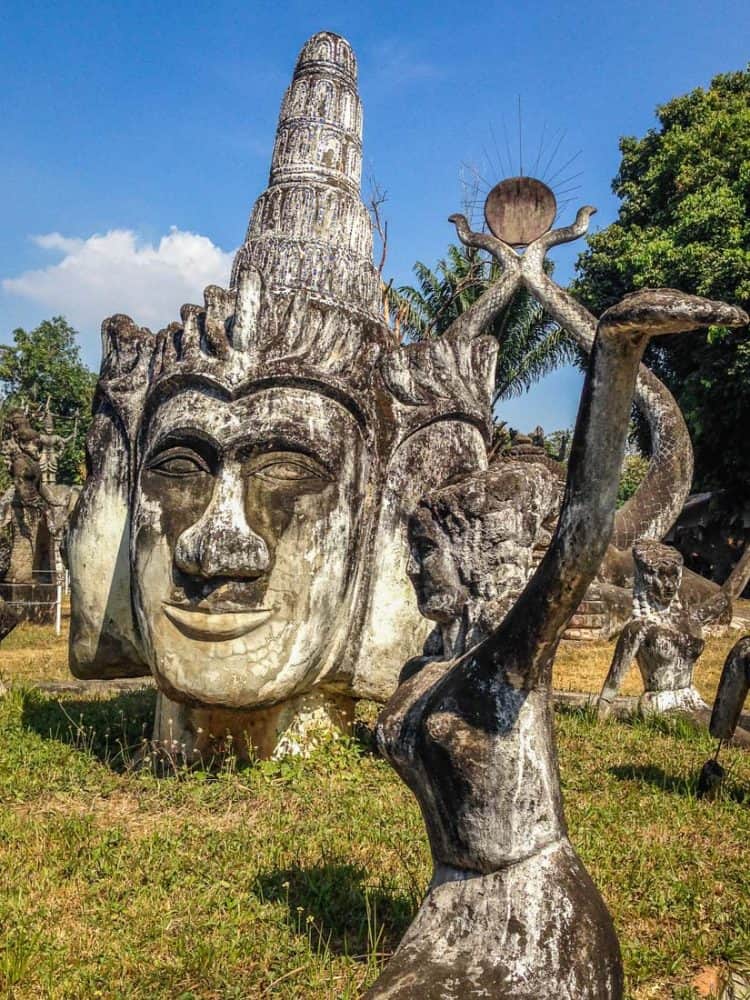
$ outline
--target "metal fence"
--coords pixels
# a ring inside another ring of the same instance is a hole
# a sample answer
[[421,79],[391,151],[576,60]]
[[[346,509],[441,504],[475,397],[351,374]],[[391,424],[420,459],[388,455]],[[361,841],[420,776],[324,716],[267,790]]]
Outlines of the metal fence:
[[56,636],[61,634],[63,598],[69,593],[69,576],[67,570],[62,573],[51,571],[33,571],[33,579],[29,581],[18,581],[4,580],[0,581],[0,595],[7,604],[18,612],[22,620],[28,620],[40,623],[49,623],[54,621]]

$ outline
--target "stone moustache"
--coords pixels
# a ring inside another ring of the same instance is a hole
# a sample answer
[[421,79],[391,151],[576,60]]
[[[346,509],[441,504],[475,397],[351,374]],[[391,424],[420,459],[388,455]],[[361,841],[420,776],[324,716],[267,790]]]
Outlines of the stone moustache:
[[[623,981],[619,947],[607,908],[568,840],[561,799],[550,696],[552,665],[561,634],[596,572],[612,532],[619,475],[639,360],[651,336],[685,331],[714,323],[742,325],[748,318],[740,309],[667,290],[646,290],[625,298],[600,318],[570,456],[567,486],[558,526],[546,556],[500,625],[475,647],[447,662],[427,662],[408,673],[378,719],[377,736],[380,748],[417,797],[427,827],[435,870],[425,899],[399,947],[367,998],[456,998],[487,996],[517,1000],[602,1000],[623,997]],[[460,486],[426,499],[411,521],[413,570],[423,611],[437,621],[467,601],[457,566],[471,576],[472,549],[461,544],[466,532],[456,531],[452,540],[440,526],[495,514],[498,503],[487,473],[477,473]]]

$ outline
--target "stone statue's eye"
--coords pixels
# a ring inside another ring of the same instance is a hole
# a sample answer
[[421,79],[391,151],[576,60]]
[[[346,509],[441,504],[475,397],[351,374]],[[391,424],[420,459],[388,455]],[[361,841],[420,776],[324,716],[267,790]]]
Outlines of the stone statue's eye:
[[321,483],[331,479],[319,464],[303,456],[296,456],[292,458],[274,458],[266,460],[252,471],[253,476],[270,483],[283,484],[290,484]]
[[148,469],[163,475],[173,477],[180,477],[193,476],[204,473],[210,473],[210,469],[203,457],[191,450],[181,449],[170,449],[153,457],[147,464]]

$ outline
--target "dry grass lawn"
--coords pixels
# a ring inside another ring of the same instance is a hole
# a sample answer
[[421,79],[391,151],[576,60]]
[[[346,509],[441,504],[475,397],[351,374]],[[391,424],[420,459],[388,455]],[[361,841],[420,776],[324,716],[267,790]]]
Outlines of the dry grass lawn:
[[[57,638],[51,626],[41,626],[25,623],[17,627],[7,638],[0,648],[0,680],[7,682],[63,681],[72,679],[68,667],[68,609],[64,611],[62,634]],[[598,693],[606,676],[614,650],[614,642],[587,643],[563,642],[556,658],[553,680],[555,687],[562,690]],[[695,679],[697,688],[709,705],[713,701],[724,661],[729,651],[742,633],[733,630],[721,638],[710,638],[696,669]],[[627,695],[639,695],[642,689],[637,667],[633,664],[621,692]],[[750,613],[750,601],[742,601],[743,610]]]
[[[0,677],[18,686],[0,701],[0,996],[17,1000],[101,998],[108,1000],[303,1000],[353,1000],[371,982],[407,927],[429,879],[431,858],[415,800],[387,764],[357,740],[323,744],[309,760],[266,761],[239,772],[230,760],[218,774],[177,772],[169,781],[127,767],[147,732],[154,705],[153,690],[90,700],[71,693],[55,699],[25,686],[34,679],[67,679],[67,639],[48,628],[21,626],[0,649]],[[723,752],[729,779],[714,803],[696,799],[696,774],[714,746],[707,733],[680,719],[596,723],[589,711],[560,710],[556,717],[562,787],[572,839],[612,911],[622,945],[630,1000],[706,997],[727,969],[747,967],[750,951],[750,754],[737,748]],[[560,651],[554,679],[558,687],[597,691],[609,665],[612,644],[568,645]],[[698,687],[710,702],[726,652],[737,634],[710,642],[698,673]],[[638,692],[637,678],[630,677],[627,691]]]

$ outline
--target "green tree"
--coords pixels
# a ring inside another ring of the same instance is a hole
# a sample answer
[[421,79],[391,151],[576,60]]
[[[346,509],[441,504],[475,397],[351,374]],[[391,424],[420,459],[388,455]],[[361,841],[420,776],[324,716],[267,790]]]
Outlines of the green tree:
[[[671,100],[656,110],[659,124],[642,138],[626,137],[620,140],[622,160],[612,188],[622,201],[617,221],[589,239],[589,248],[578,258],[575,291],[597,315],[629,291],[648,286],[666,286],[748,307],[750,303],[750,69],[717,76],[708,87]],[[709,329],[680,337],[660,338],[649,347],[645,360],[676,396],[687,421],[695,449],[697,489],[725,488],[750,493],[750,449],[746,441],[750,424],[750,342],[746,330]]]
[[624,457],[617,497],[617,507],[621,506],[634,495],[647,472],[649,463],[647,459],[639,454],[631,454]]
[[[458,316],[470,307],[499,275],[499,265],[477,249],[449,245],[446,257],[438,261],[434,271],[419,261],[413,267],[417,285],[389,289],[388,303],[393,323],[402,340],[412,341],[441,336]],[[499,356],[493,405],[502,399],[519,395],[554,368],[578,358],[577,349],[566,333],[526,291],[518,292],[504,313],[499,316],[490,332],[500,340],[503,346]]]
[[13,331],[13,346],[4,348],[0,353],[0,391],[2,395],[0,406],[3,412],[16,406],[28,406],[32,423],[41,428],[43,410],[48,397],[58,433],[66,437],[78,423],[76,434],[68,443],[60,459],[59,476],[61,482],[76,483],[82,480],[85,437],[91,418],[91,408],[96,377],[81,361],[76,332],[63,317],[55,317],[42,323],[30,332],[20,328]]

